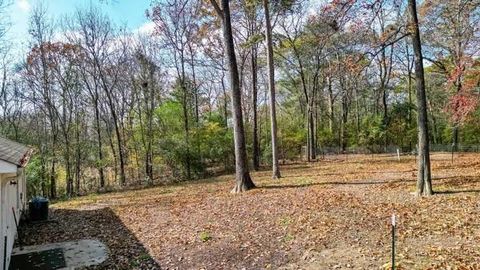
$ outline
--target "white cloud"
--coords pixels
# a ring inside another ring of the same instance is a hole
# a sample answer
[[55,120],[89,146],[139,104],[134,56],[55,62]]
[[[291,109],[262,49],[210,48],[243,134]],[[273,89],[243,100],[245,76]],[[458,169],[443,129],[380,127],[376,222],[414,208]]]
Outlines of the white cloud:
[[145,23],[138,28],[137,29],[138,33],[143,34],[152,34],[154,32],[155,28],[155,23],[151,21]]
[[30,2],[29,4],[28,0],[17,0],[16,3],[20,10],[24,12],[26,12],[30,11],[31,7]]

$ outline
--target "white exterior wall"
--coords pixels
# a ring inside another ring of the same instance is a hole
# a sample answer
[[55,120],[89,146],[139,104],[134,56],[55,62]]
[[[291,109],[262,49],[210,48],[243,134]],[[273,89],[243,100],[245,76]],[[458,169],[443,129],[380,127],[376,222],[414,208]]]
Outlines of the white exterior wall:
[[[4,265],[5,239],[5,235],[7,238],[7,247],[6,266],[7,270],[10,261],[10,257],[17,231],[13,214],[13,209],[14,211],[18,222],[23,209],[24,211],[26,204],[25,196],[26,186],[25,176],[23,168],[19,168],[15,165],[4,162],[0,160],[0,269],[3,269]],[[12,182],[16,182],[16,184],[10,183]]]

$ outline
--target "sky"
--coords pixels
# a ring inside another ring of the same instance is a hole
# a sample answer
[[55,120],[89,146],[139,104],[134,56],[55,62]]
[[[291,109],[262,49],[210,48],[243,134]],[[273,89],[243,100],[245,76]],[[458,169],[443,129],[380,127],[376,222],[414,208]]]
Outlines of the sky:
[[30,12],[34,6],[41,2],[47,7],[49,16],[58,19],[66,15],[73,14],[77,8],[86,7],[92,3],[101,9],[107,15],[108,15],[115,25],[126,26],[129,30],[134,31],[147,32],[153,29],[153,25],[145,16],[145,12],[150,6],[151,0],[109,0],[105,1],[95,0],[11,0],[12,2],[8,9],[9,21],[11,25],[7,34],[8,39],[14,49],[16,54],[21,54],[21,52],[26,50],[28,38],[28,23]]

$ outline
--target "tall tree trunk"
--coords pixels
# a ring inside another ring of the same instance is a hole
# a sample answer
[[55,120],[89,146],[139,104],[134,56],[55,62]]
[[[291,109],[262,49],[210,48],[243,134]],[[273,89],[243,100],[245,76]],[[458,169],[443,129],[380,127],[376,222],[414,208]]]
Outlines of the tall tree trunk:
[[224,97],[223,101],[223,105],[224,123],[224,127],[227,128],[228,128],[228,97],[224,79],[225,77],[224,71],[222,69],[222,77],[221,82],[223,97]]
[[406,47],[407,67],[408,79],[407,83],[408,89],[408,100],[409,104],[408,111],[408,127],[410,128],[412,125],[412,119],[413,121],[412,112],[413,103],[412,100],[412,74],[411,76],[412,70],[410,58],[409,44],[407,42]]
[[[148,108],[148,126],[147,130],[148,130],[147,146],[146,153],[147,151],[146,164],[146,173],[149,179],[149,184],[153,184],[153,151],[152,147],[153,143],[153,116],[155,108],[155,96],[154,92],[155,90],[153,86],[154,76],[154,71],[152,70],[150,74],[150,81],[153,83],[149,84],[149,92],[150,96],[149,97],[150,105]],[[193,63],[192,66],[193,69]]]
[[308,105],[308,122],[309,138],[309,142],[308,144],[309,148],[309,152],[310,158],[309,156],[309,161],[314,161],[316,158],[316,154],[315,135],[315,126],[314,115],[313,104],[309,104],[311,105]]
[[190,145],[190,135],[189,112],[189,100],[187,91],[188,91],[186,83],[185,66],[185,61],[183,51],[181,51],[180,58],[181,72],[180,70],[182,93],[182,103],[184,123],[186,153],[185,157],[186,175],[187,180],[191,180],[191,168]]
[[347,130],[346,132],[347,127],[346,127],[348,119],[348,101],[345,93],[342,97],[342,104],[341,109],[342,113],[341,122],[341,129],[340,144],[342,152],[344,152],[346,150],[347,144]]
[[257,101],[258,97],[257,78],[257,55],[256,45],[253,45],[251,49],[251,62],[252,84],[252,92],[253,114],[253,166],[254,170],[258,171],[260,166],[259,140],[258,139],[258,116]]
[[120,163],[120,183],[122,186],[126,184],[125,163],[125,158],[123,140],[121,133],[119,119],[116,110],[114,101],[111,92],[113,89],[108,87],[105,76],[102,71],[102,68],[96,55],[94,55],[94,60],[96,65],[98,69],[98,74],[100,78],[104,92],[105,92],[107,99],[114,126],[116,138],[117,139],[118,155]]
[[417,190],[417,195],[432,195],[433,193],[431,181],[430,158],[429,147],[429,136],[428,125],[427,106],[423,62],[422,49],[417,15],[416,6],[416,0],[408,0],[411,23],[413,48],[415,57],[415,69],[416,89],[416,93],[418,112],[417,120],[418,124],[418,167]]
[[55,152],[57,145],[57,136],[54,123],[52,125],[52,152],[52,162],[50,172],[50,198],[54,199],[55,198],[57,197],[56,188],[56,157]]
[[334,113],[334,97],[332,87],[332,83],[331,78],[329,75],[327,78],[328,89],[328,104],[329,122],[329,131],[333,134]]
[[[75,170],[74,174],[75,174],[76,190],[76,194],[80,196],[81,185],[80,187],[81,169],[81,153],[80,132],[80,122],[78,119],[79,117],[77,112],[76,118],[75,131]],[[78,112],[78,107],[77,110]]]
[[71,160],[70,155],[71,149],[69,139],[67,134],[65,132],[64,136],[65,140],[65,152],[64,156],[65,162],[64,167],[65,165],[65,170],[66,190],[67,196],[70,197],[72,196],[74,192],[73,181],[71,170]]
[[263,0],[263,3],[265,15],[266,32],[267,50],[268,73],[269,85],[270,99],[271,137],[272,159],[272,178],[277,179],[281,177],[279,166],[278,157],[277,132],[276,109],[275,86],[275,81],[273,53],[272,34],[272,29],[270,19],[269,9],[269,5],[268,0]]
[[[456,45],[456,55],[454,59],[456,59],[454,62],[457,67],[461,67],[463,59],[462,42],[461,40],[457,40]],[[452,134],[453,151],[458,151],[458,147],[459,129],[458,123],[455,123],[453,127]],[[463,67],[457,77],[455,81],[456,88],[457,94],[461,92],[463,87],[462,82],[462,75],[464,67]]]
[[[457,123],[455,123],[453,127],[452,133],[452,137],[453,151],[457,152],[458,150],[458,145],[459,131],[459,127]],[[460,93],[462,89],[461,75],[460,77],[460,74],[456,80],[456,87],[457,93]]]
[[95,120],[97,140],[98,155],[99,163],[98,167],[100,184],[99,182],[101,188],[105,187],[104,165],[103,157],[102,142],[101,132],[100,119],[100,114],[98,106],[98,100],[96,100],[94,106],[95,104]]
[[388,76],[387,66],[386,59],[386,50],[387,49],[383,48],[381,54],[381,60],[383,72],[382,71],[381,81],[381,85],[380,85],[382,93],[382,102],[383,114],[382,123],[385,130],[384,141],[384,151],[387,152],[388,142],[389,144],[388,131],[388,105],[387,101],[388,97],[386,81]]
[[432,127],[432,138],[433,144],[438,144],[438,135],[437,120],[435,116],[431,102],[427,97],[427,112],[431,115]]
[[360,135],[360,109],[358,93],[358,86],[356,85],[354,85],[355,105],[355,118],[356,132],[356,136],[357,142],[358,142]]
[[242,111],[242,97],[239,82],[239,77],[234,46],[229,5],[229,0],[221,0],[221,9],[215,1],[217,0],[210,0],[215,9],[222,21],[223,35],[226,57],[228,62],[232,103],[233,125],[234,136],[235,154],[236,176],[236,184],[232,191],[234,193],[246,191],[255,187],[249,173],[246,150],[244,129]]
[[190,53],[190,66],[192,74],[193,91],[194,97],[195,117],[195,122],[197,127],[198,127],[199,121],[199,106],[198,93],[198,89],[196,80],[195,63],[193,49],[190,42],[188,45]]
[[[118,168],[117,164],[118,159],[117,154],[115,147],[115,145],[111,134],[112,134],[113,131],[112,130],[111,123],[109,123],[109,119],[105,119],[105,123],[106,125],[109,142],[110,148],[112,152],[113,159],[114,165],[114,181],[116,181],[118,177]],[[109,182],[108,185],[110,182],[109,180]]]
[[452,139],[453,149],[456,153],[458,150],[458,143],[459,133],[459,129],[457,124],[455,124],[452,131]]
[[186,94],[187,89],[185,88],[184,83],[182,83],[183,93],[183,100],[182,104],[183,109],[184,125],[185,136],[186,152],[185,162],[186,170],[186,176],[187,180],[191,180],[191,165],[189,143],[190,145],[189,134],[190,134],[189,129],[189,124],[188,107],[187,92]]

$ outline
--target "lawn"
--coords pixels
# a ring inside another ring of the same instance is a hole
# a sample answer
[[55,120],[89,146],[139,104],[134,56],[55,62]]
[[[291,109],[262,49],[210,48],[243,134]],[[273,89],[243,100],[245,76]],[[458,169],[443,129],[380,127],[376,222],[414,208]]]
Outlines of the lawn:
[[201,181],[139,190],[87,196],[53,204],[51,215],[54,222],[26,227],[24,234],[27,245],[87,238],[101,239],[110,248],[110,259],[98,268],[107,269],[357,269],[380,269],[388,267],[391,246],[390,229],[390,217],[393,212],[398,215],[397,242],[397,269],[480,269],[480,154],[456,154],[453,164],[449,154],[432,154],[433,185],[437,195],[420,199],[414,195],[416,174],[415,157],[402,156],[399,162],[394,155],[353,155],[329,156],[317,162],[282,165],[282,180],[272,180],[269,170],[251,173],[258,189],[238,195],[228,193],[233,186],[233,175],[227,175]]

